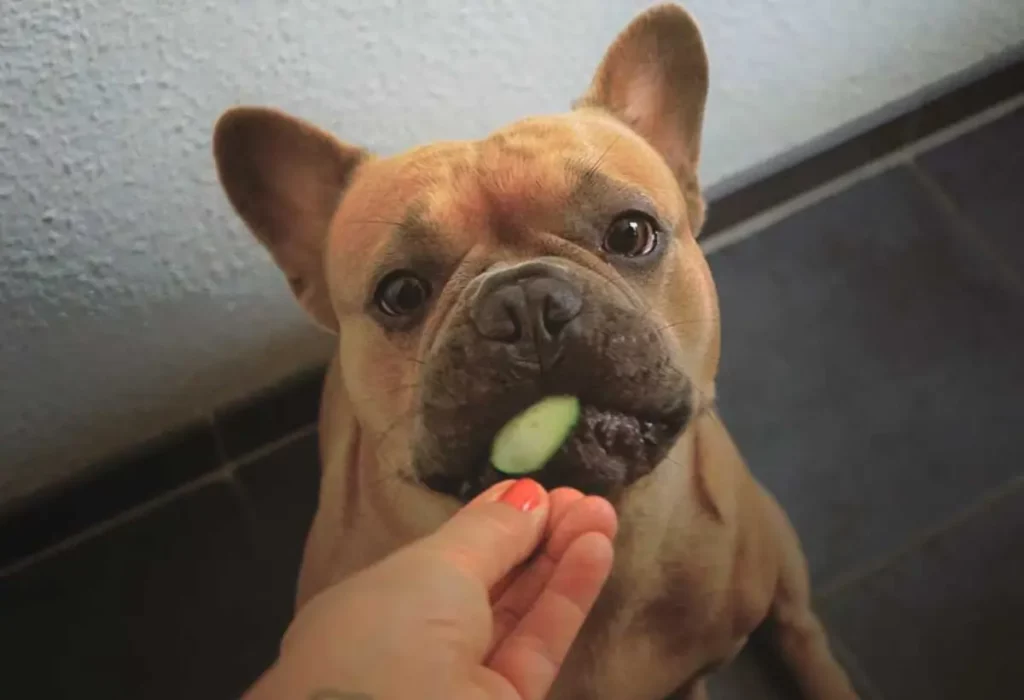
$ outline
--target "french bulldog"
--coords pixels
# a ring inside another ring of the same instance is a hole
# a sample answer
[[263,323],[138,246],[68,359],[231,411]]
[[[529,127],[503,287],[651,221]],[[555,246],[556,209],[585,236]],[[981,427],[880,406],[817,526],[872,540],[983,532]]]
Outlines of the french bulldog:
[[737,655],[754,629],[769,621],[776,646],[804,696],[811,700],[855,698],[849,678],[833,656],[822,625],[811,608],[807,567],[796,534],[775,500],[752,477],[715,408],[715,378],[721,349],[716,289],[697,239],[706,212],[697,173],[709,76],[705,48],[697,25],[686,11],[669,3],[643,12],[613,41],[586,92],[563,114],[523,119],[476,141],[433,143],[390,157],[380,157],[274,108],[235,107],[225,113],[215,126],[213,155],[229,203],[278,265],[302,308],[338,341],[325,381],[319,426],[322,473],[318,506],[305,547],[295,604],[432,530],[499,476],[488,462],[488,447],[501,425],[546,394],[577,395],[584,408],[572,438],[535,478],[548,488],[567,486],[608,498],[620,517],[613,572],[550,692],[553,699],[651,700],[706,697],[705,676]]

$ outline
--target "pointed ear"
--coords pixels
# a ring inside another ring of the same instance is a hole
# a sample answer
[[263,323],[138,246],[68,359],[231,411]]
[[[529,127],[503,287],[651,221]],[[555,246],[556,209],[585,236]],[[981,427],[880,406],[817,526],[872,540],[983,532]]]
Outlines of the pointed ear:
[[286,278],[300,304],[318,324],[331,331],[337,331],[337,321],[330,300],[323,268],[322,253],[331,220],[356,169],[368,156],[365,151],[339,142],[332,136],[303,121],[271,109],[239,106],[224,113],[215,125],[213,145],[219,179],[231,204],[253,234],[268,250]]
[[[690,15],[678,5],[666,4],[651,8],[636,18],[616,39],[606,53],[585,95],[576,102],[575,108],[602,108],[630,126],[659,152],[675,174],[686,196],[700,198],[697,177],[702,126],[709,81],[707,56],[698,26]],[[699,219],[703,218],[703,201],[699,205]]]

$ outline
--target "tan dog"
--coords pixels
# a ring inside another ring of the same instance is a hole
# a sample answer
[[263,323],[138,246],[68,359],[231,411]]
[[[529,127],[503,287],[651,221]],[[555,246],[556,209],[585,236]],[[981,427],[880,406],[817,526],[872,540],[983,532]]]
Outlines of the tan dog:
[[547,393],[575,393],[586,406],[581,428],[539,477],[547,487],[566,485],[610,498],[621,518],[614,573],[557,679],[551,698],[608,700],[704,697],[703,675],[733,657],[763,620],[772,620],[779,649],[808,699],[855,698],[845,674],[832,658],[822,627],[810,608],[808,574],[794,531],[774,500],[753,479],[712,406],[719,353],[718,306],[712,279],[696,238],[705,214],[696,174],[708,77],[706,56],[698,28],[685,11],[667,4],[637,17],[610,48],[585,96],[566,114],[520,121],[480,141],[433,144],[391,158],[377,158],[292,117],[266,109],[233,108],[216,125],[215,154],[222,183],[233,206],[284,271],[299,302],[320,325],[338,334],[338,349],[326,380],[320,427],[323,472],[318,510],[307,541],[297,603],[436,527],[464,501],[499,477],[487,463],[488,443],[507,418]]

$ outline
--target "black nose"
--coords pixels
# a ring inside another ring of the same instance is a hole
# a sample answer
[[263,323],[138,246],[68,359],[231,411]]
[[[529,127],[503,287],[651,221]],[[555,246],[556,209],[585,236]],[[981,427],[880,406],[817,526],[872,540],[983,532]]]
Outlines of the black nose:
[[521,359],[533,358],[534,352],[542,367],[551,366],[560,358],[568,328],[579,315],[583,305],[581,293],[561,269],[545,263],[526,263],[491,275],[486,279],[475,297],[470,313],[471,319],[480,335],[487,339],[510,346]]

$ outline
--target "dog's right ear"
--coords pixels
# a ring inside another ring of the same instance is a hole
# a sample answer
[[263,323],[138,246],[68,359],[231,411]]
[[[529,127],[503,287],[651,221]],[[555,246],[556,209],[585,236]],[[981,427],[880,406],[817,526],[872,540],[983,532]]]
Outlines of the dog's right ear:
[[266,247],[285,276],[300,305],[325,329],[336,332],[338,324],[330,300],[323,267],[323,249],[331,220],[357,167],[370,156],[366,151],[340,142],[329,134],[301,120],[272,109],[239,106],[223,114],[214,128],[213,148],[219,179],[231,204],[258,240]]

